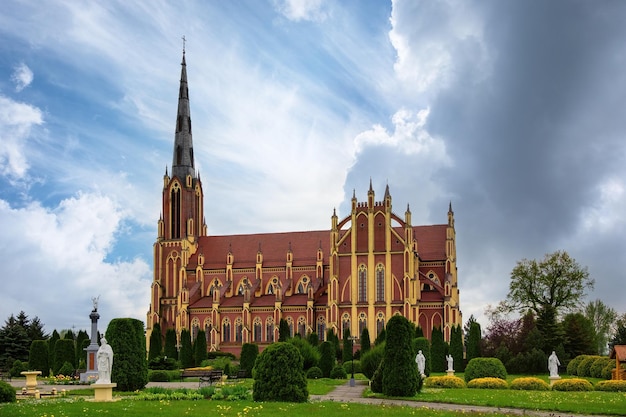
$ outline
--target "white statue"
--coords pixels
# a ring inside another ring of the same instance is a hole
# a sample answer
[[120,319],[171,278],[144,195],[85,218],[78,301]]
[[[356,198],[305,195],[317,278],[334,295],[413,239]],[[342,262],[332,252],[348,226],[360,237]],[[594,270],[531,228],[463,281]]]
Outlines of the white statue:
[[415,362],[417,363],[418,371],[421,377],[425,375],[425,357],[422,352],[422,350],[419,350],[417,356],[416,354]]
[[559,377],[558,372],[558,366],[560,366],[560,362],[554,350],[549,357],[548,360],[548,368],[550,375],[550,377]]
[[446,358],[448,368],[447,369],[448,373],[450,371],[454,371],[453,363],[453,359],[452,355],[447,355]]
[[97,361],[98,379],[95,384],[111,384],[111,377],[113,358],[113,352],[111,346],[107,344],[105,337],[101,337],[101,345],[97,352]]

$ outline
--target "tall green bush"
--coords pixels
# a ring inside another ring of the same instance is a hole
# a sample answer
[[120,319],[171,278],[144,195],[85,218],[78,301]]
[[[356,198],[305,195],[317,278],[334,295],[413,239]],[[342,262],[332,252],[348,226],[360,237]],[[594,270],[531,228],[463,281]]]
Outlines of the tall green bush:
[[424,372],[426,376],[430,376],[431,368],[431,351],[430,342],[427,338],[423,337],[420,337],[413,339],[413,351],[416,356],[420,349],[425,357],[425,367]]
[[281,342],[285,342],[291,337],[291,333],[288,322],[284,319],[280,319],[279,324],[279,337],[278,341]]
[[164,354],[167,358],[171,358],[177,360],[178,360],[178,352],[176,346],[177,342],[176,337],[176,333],[174,329],[168,329],[166,332],[165,339]]
[[369,379],[372,380],[376,371],[379,367],[384,355],[384,351],[386,343],[384,342],[378,344],[372,349],[366,353],[362,355],[360,360],[362,373]]
[[199,330],[193,345],[194,363],[199,366],[203,360],[207,359],[207,349],[206,332],[203,330]]
[[463,340],[462,329],[460,325],[452,326],[451,332],[450,343],[450,354],[453,358],[453,364],[455,372],[463,372],[464,368],[463,345]]
[[303,359],[303,368],[306,372],[310,368],[314,366],[318,366],[320,358],[320,354],[318,350],[309,344],[308,340],[297,337],[293,337],[286,342],[292,344],[297,347]]
[[111,380],[112,382],[117,383],[117,389],[123,391],[133,391],[144,388],[148,381],[148,368],[147,363],[146,340],[144,334],[144,326],[142,321],[130,318],[117,318],[112,320],[109,324],[105,335],[107,342],[111,347],[114,353]]
[[251,343],[244,343],[242,346],[240,358],[240,370],[246,371],[247,376],[252,375],[252,370],[255,366],[255,362],[259,354],[258,345]]
[[308,398],[307,380],[303,368],[303,360],[297,348],[293,344],[278,342],[270,345],[258,356],[254,374],[253,393],[253,401],[274,401],[297,402],[306,402]]
[[[48,360],[49,368],[53,372],[58,369],[55,362],[55,347],[56,343],[60,338],[60,336],[56,329],[54,329],[52,334],[48,340],[49,362]],[[60,364],[59,366],[59,367],[63,364]],[[48,372],[45,373],[48,374]]]
[[335,365],[336,361],[335,354],[335,349],[333,343],[329,341],[325,341],[319,345],[320,359],[318,365],[322,372],[324,378],[330,377],[330,374]]
[[29,354],[29,369],[34,370],[41,371],[43,376],[48,375],[50,367],[48,362],[49,358],[48,346],[47,341],[43,340],[34,340],[31,344]]
[[432,372],[443,372],[447,369],[446,362],[446,345],[444,341],[444,337],[442,331],[440,327],[436,327],[432,330],[431,341],[431,368]]
[[482,378],[498,378],[506,380],[507,376],[507,372],[506,369],[500,360],[496,358],[474,358],[467,364],[464,375],[465,382],[469,382],[473,379]]
[[468,363],[471,359],[481,356],[481,327],[479,323],[474,320],[470,325],[469,333],[467,341],[466,352],[467,359]]
[[148,360],[151,360],[156,358],[162,356],[163,345],[162,340],[162,334],[161,327],[159,323],[154,323],[150,337],[149,349],[149,353]]
[[86,353],[83,349],[85,341],[89,341],[90,337],[85,330],[80,330],[77,334],[75,342],[75,350],[76,356],[75,363],[77,368],[81,368],[81,363],[86,363]]
[[383,394],[390,396],[396,396],[411,397],[415,395],[421,387],[421,379],[418,375],[417,366],[415,362],[413,353],[412,342],[414,331],[409,322],[405,317],[399,315],[395,315],[387,322],[387,333],[386,344],[384,352],[384,363],[382,384]]
[[371,349],[371,342],[369,332],[367,328],[368,327],[364,327],[361,333],[360,338],[360,347],[361,355],[365,354],[367,352]]
[[349,328],[346,328],[343,333],[343,341],[342,358],[342,362],[347,362],[352,360],[353,343],[353,341],[349,338],[351,337]]
[[193,367],[194,365],[193,351],[191,341],[191,335],[188,329],[183,329],[181,332],[181,346],[179,356],[180,361],[183,368]]
[[55,366],[54,373],[57,374],[62,366],[67,362],[75,369],[76,364],[75,363],[76,356],[75,351],[75,345],[73,339],[60,339],[55,343],[54,362]]

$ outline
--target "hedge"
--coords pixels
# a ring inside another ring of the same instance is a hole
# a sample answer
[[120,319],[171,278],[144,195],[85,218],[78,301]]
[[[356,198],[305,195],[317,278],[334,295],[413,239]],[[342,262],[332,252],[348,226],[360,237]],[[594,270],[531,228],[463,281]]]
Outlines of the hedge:
[[546,391],[550,390],[550,385],[543,380],[533,377],[524,377],[522,378],[517,378],[512,381],[509,387],[514,390],[527,390]]
[[487,377],[477,378],[471,380],[467,385],[468,388],[489,389],[507,389],[508,387],[507,381],[499,378]]
[[434,388],[465,388],[466,386],[465,382],[461,378],[453,376],[433,376],[425,379],[424,384],[425,387]]
[[596,384],[595,389],[598,391],[623,392],[626,392],[626,381],[622,380],[609,380],[607,381],[601,381]]
[[593,387],[591,383],[585,379],[577,378],[573,378],[569,379],[556,380],[552,386],[552,390],[559,391],[593,391]]

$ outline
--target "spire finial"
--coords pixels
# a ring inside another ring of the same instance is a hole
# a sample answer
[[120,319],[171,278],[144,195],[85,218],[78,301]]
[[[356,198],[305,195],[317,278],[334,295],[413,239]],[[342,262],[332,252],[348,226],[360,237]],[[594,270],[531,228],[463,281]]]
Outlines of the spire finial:
[[185,49],[186,39],[184,35],[182,36],[183,46],[183,54],[185,54]]

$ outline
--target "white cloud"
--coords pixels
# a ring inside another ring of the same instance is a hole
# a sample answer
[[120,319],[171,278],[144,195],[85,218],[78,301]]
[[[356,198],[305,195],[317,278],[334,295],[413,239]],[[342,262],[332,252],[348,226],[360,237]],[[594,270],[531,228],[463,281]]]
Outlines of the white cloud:
[[21,63],[15,67],[14,71],[10,79],[15,83],[15,88],[17,92],[21,91],[25,88],[30,85],[34,77],[33,73],[29,67],[25,63]]
[[327,17],[327,13],[324,0],[275,0],[275,8],[287,18],[294,21],[306,20],[311,21],[319,21],[323,20]]
[[581,228],[583,233],[604,233],[612,231],[619,226],[623,227],[626,223],[626,217],[624,214],[626,207],[626,187],[623,180],[617,177],[613,177],[606,180],[597,187],[599,197],[593,203],[589,208],[583,210],[581,218]]
[[43,123],[43,118],[41,110],[31,105],[15,101],[7,97],[0,95],[0,174],[11,179],[19,179],[25,176],[29,166],[25,153],[28,140],[32,127]]
[[[96,194],[82,193],[63,201],[53,209],[46,208],[37,203],[21,208],[12,208],[6,201],[0,200],[0,227],[3,231],[0,237],[0,248],[8,261],[3,265],[3,290],[0,296],[0,303],[4,316],[24,309],[31,317],[36,315],[42,318],[48,330],[66,328],[76,324],[81,328],[88,326],[88,315],[91,296],[101,295],[101,314],[105,322],[114,317],[127,316],[143,319],[149,300],[150,267],[145,261],[137,259],[127,262],[106,260],[107,256],[116,242],[116,237],[124,217],[123,211],[108,197]],[[46,322],[52,316],[56,321]]]

